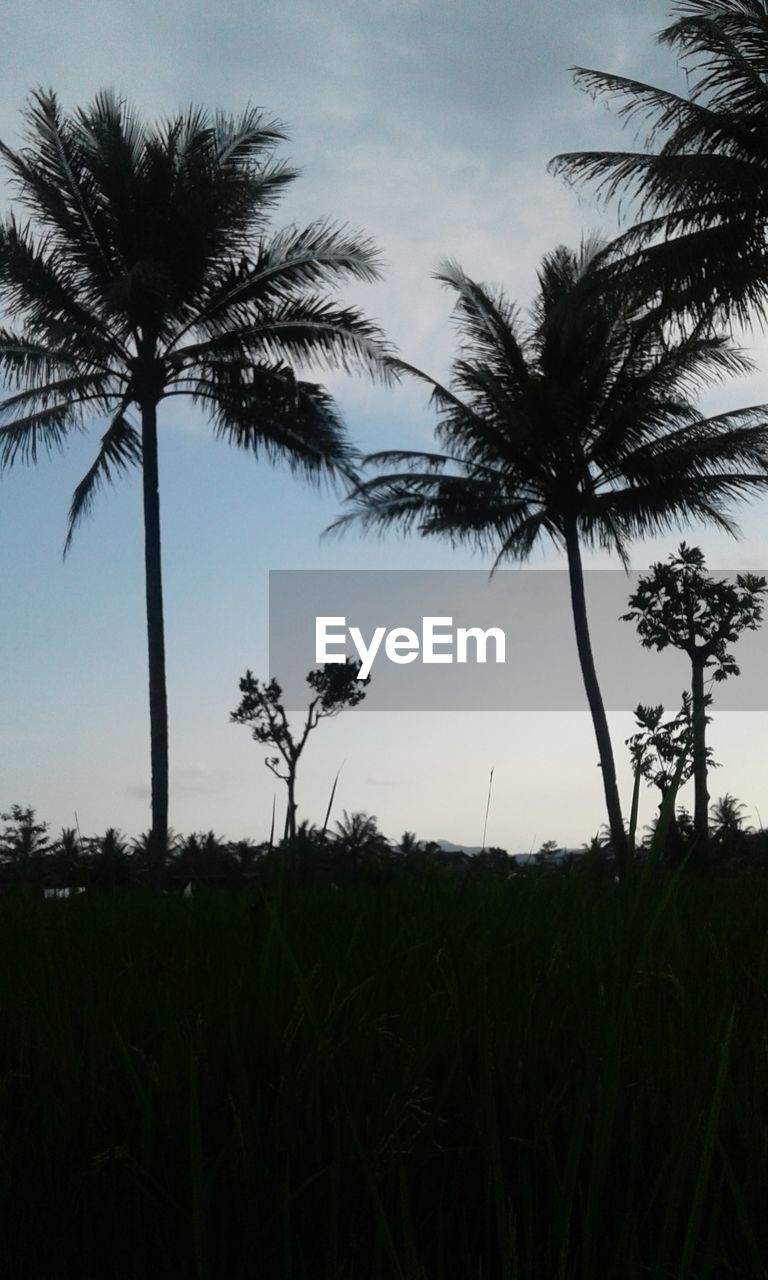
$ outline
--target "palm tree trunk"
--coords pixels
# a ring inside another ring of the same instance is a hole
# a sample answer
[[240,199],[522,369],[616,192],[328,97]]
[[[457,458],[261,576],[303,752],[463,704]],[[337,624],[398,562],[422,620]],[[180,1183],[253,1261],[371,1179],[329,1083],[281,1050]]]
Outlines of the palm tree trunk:
[[694,657],[692,668],[692,699],[691,703],[693,747],[694,797],[694,831],[699,847],[707,841],[709,836],[708,821],[709,796],[707,782],[706,711],[704,684],[704,661]]
[[148,402],[142,406],[142,466],[145,546],[145,576],[149,687],[151,770],[151,799],[152,817],[151,840],[155,859],[162,860],[167,850],[168,822],[168,723],[162,586],[156,403]]
[[611,839],[619,876],[623,878],[626,872],[627,842],[622,813],[610,734],[594,662],[589,632],[580,548],[575,523],[565,529],[565,535],[573,616],[579,659],[599,752]]

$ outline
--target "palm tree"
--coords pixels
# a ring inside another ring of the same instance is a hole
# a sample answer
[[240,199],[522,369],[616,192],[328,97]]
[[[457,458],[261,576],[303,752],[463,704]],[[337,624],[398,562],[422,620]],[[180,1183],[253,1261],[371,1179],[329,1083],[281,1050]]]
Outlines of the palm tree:
[[[94,463],[74,492],[66,546],[101,486],[134,465],[142,468],[150,702],[153,841],[164,849],[168,818],[168,746],[158,478],[158,407],[164,398],[184,395],[207,412],[217,435],[258,456],[282,460],[311,479],[349,473],[350,449],[334,402],[321,386],[296,376],[304,366],[381,369],[382,335],[357,309],[336,304],[329,288],[344,279],[372,281],[379,275],[372,243],[326,222],[267,235],[268,215],[295,172],[271,156],[286,135],[281,126],[252,108],[233,118],[193,108],[150,127],[110,92],[102,92],[87,108],[65,115],[53,93],[36,92],[26,109],[27,143],[18,151],[0,143],[20,203],[32,217],[23,224],[10,215],[0,223],[0,287],[5,307],[20,327],[0,330],[0,376],[16,390],[0,404],[0,466],[36,459],[39,447],[56,448],[91,418],[108,421]],[[133,406],[138,412],[138,427],[128,415]]]
[[389,842],[379,829],[376,817],[363,812],[349,813],[343,809],[343,819],[336,822],[336,831],[334,835],[334,843],[337,849],[351,858],[353,866],[357,867],[363,857],[376,858],[390,851]]
[[394,847],[396,853],[401,856],[406,857],[413,857],[423,852],[423,844],[414,833],[406,830]]
[[654,286],[666,310],[719,312],[745,322],[753,307],[762,312],[768,302],[768,185],[764,179],[768,165],[768,6],[764,0],[678,0],[672,11],[675,19],[657,38],[677,52],[690,79],[687,97],[620,75],[577,67],[575,81],[595,96],[617,99],[624,118],[649,122],[648,148],[639,150],[590,151],[557,155],[550,168],[569,179],[596,180],[605,198],[638,196],[640,221],[615,242],[619,257],[605,265],[622,288],[640,282],[644,289]]
[[722,840],[741,837],[752,832],[751,826],[746,825],[746,806],[728,791],[724,796],[720,797],[711,807],[711,829],[715,838]]
[[701,322],[686,335],[672,334],[634,309],[630,301],[595,287],[602,247],[588,242],[578,253],[562,247],[545,257],[539,273],[539,291],[527,328],[503,292],[471,281],[456,264],[447,263],[437,275],[456,295],[455,315],[461,338],[450,390],[403,362],[397,366],[432,385],[432,403],[441,414],[436,435],[445,452],[390,451],[367,458],[368,465],[400,468],[362,481],[350,493],[351,508],[332,528],[356,523],[379,532],[392,525],[465,543],[495,554],[494,569],[505,560],[525,560],[545,537],[566,551],[579,659],[598,746],[613,849],[622,867],[626,842],[609,731],[591,647],[581,559],[583,546],[614,549],[627,565],[627,545],[631,538],[663,532],[687,520],[705,519],[732,533],[736,530],[727,512],[729,501],[762,490],[768,483],[768,428],[759,421],[764,413],[752,407],[704,420],[689,399],[695,388],[750,366],[743,356]]

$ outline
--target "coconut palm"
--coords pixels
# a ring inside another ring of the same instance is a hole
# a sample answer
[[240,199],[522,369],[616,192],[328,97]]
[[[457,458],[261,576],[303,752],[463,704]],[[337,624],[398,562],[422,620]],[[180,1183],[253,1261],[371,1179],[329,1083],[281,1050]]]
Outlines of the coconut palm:
[[527,327],[502,291],[472,282],[456,264],[446,263],[437,276],[456,296],[455,316],[461,337],[450,389],[402,362],[398,367],[429,383],[439,418],[437,437],[445,452],[388,451],[368,458],[368,466],[398,468],[361,481],[350,493],[351,508],[332,528],[355,524],[379,532],[391,526],[466,543],[494,554],[494,568],[506,560],[526,560],[540,541],[547,538],[566,553],[578,653],[598,746],[612,843],[620,865],[624,859],[626,842],[610,736],[591,646],[582,567],[582,547],[612,548],[627,565],[627,546],[634,537],[660,533],[688,520],[705,519],[732,533],[736,530],[728,511],[731,501],[764,489],[768,480],[768,411],[751,408],[704,419],[691,401],[695,388],[750,366],[743,356],[701,322],[686,335],[670,333],[611,292],[602,293],[595,282],[602,247],[593,241],[577,252],[561,247],[546,257],[539,273],[539,292]]
[[752,827],[746,824],[746,806],[728,791],[724,796],[720,797],[711,807],[711,831],[716,838],[724,841],[730,837],[740,837],[752,832]]
[[390,851],[389,842],[379,829],[376,817],[363,812],[349,813],[343,809],[343,819],[336,822],[336,831],[333,838],[336,849],[350,857],[355,868],[359,865],[361,858],[376,858]]
[[639,222],[615,242],[620,254],[609,268],[623,288],[641,280],[643,288],[656,287],[665,308],[675,310],[717,310],[745,322],[753,308],[763,312],[768,302],[768,186],[765,179],[768,168],[768,4],[763,0],[680,0],[673,7],[674,22],[658,35],[660,42],[676,50],[690,79],[686,96],[623,76],[584,68],[575,69],[576,82],[595,96],[615,98],[625,119],[649,122],[648,147],[636,150],[579,152],[556,156],[550,167],[569,179],[597,180],[602,195],[639,198]]
[[167,719],[158,486],[158,406],[170,396],[186,396],[206,412],[217,435],[257,456],[283,460],[310,479],[347,472],[351,455],[339,414],[324,387],[297,376],[307,365],[378,370],[383,347],[379,330],[356,309],[337,305],[330,287],[346,279],[370,281],[379,275],[372,243],[347,230],[322,222],[267,235],[269,214],[295,172],[272,157],[285,135],[281,126],[252,108],[232,118],[195,109],[147,126],[129,105],[104,91],[86,108],[65,115],[53,93],[36,92],[26,110],[27,141],[18,151],[0,143],[0,152],[29,221],[8,217],[0,223],[0,285],[4,306],[18,327],[0,331],[0,377],[15,390],[0,404],[0,467],[35,459],[40,448],[57,448],[90,420],[107,422],[94,462],[73,495],[67,541],[100,487],[134,465],[142,469],[150,700],[153,840],[162,847],[167,833],[168,777]]

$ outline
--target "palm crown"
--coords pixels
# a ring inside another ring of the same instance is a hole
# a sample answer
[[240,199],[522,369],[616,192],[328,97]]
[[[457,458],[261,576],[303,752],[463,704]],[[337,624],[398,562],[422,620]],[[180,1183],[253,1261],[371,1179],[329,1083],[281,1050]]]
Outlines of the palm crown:
[[0,281],[8,310],[22,321],[22,329],[0,332],[0,371],[5,382],[19,388],[1,405],[0,463],[35,459],[39,446],[55,446],[93,415],[110,415],[97,460],[74,497],[71,528],[87,508],[99,484],[141,457],[139,434],[126,416],[130,406],[188,394],[209,412],[217,432],[239,446],[286,459],[309,474],[338,470],[348,464],[349,450],[342,424],[327,392],[293,373],[294,363],[381,369],[381,334],[356,309],[339,307],[327,294],[327,286],[344,279],[373,280],[378,272],[371,243],[323,222],[266,236],[267,217],[295,172],[270,157],[285,133],[253,108],[234,119],[193,109],[150,129],[110,93],[101,93],[89,108],[64,116],[54,94],[36,93],[27,112],[28,142],[18,152],[0,144],[20,201],[34,217],[34,225],[21,225],[13,216],[0,225]]
[[455,316],[461,335],[450,390],[412,369],[432,385],[432,402],[441,415],[435,433],[446,452],[391,451],[370,456],[368,465],[399,464],[401,469],[364,480],[352,491],[351,510],[337,524],[357,522],[374,529],[394,524],[473,543],[502,560],[525,558],[543,537],[563,546],[571,527],[584,544],[614,549],[625,561],[631,537],[670,530],[682,518],[703,518],[734,531],[728,508],[734,499],[762,489],[768,481],[768,431],[765,408],[757,405],[705,419],[692,402],[692,393],[715,380],[752,367],[746,357],[702,322],[684,336],[671,333],[615,294],[594,289],[605,251],[592,241],[577,252],[562,247],[545,258],[539,276],[539,294],[527,324],[502,292],[473,282],[456,266],[448,263],[437,276],[457,294]]
[[622,255],[610,266],[624,288],[632,285],[641,270],[646,290],[652,282],[668,310],[717,310],[746,322],[753,307],[763,309],[768,299],[768,184],[768,6],[764,0],[681,0],[673,6],[675,21],[659,34],[659,40],[677,51],[690,75],[688,97],[626,77],[586,68],[576,68],[576,82],[596,96],[616,98],[623,118],[649,122],[648,148],[642,150],[590,151],[558,155],[550,167],[569,179],[596,180],[605,197],[636,195],[639,199],[639,222],[616,241]]

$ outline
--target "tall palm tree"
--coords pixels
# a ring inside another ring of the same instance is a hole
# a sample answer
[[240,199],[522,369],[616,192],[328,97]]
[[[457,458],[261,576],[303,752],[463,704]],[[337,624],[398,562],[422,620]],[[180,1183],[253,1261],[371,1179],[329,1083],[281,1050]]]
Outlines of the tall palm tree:
[[0,289],[4,306],[19,327],[0,330],[0,379],[15,389],[0,405],[0,466],[35,460],[39,447],[53,449],[93,419],[107,422],[94,463],[76,489],[70,511],[67,545],[100,486],[134,465],[142,470],[151,737],[152,829],[155,848],[164,849],[168,818],[168,744],[158,479],[158,406],[167,397],[185,395],[207,412],[217,435],[258,456],[283,460],[309,478],[348,473],[351,455],[342,423],[331,398],[321,386],[296,375],[306,365],[380,370],[384,348],[380,331],[355,308],[338,306],[329,289],[341,280],[376,280],[379,271],[371,242],[323,222],[267,235],[268,216],[295,172],[271,156],[286,135],[281,126],[251,108],[232,118],[193,108],[150,127],[110,92],[101,92],[87,108],[64,114],[53,92],[34,93],[26,110],[27,139],[20,151],[0,144],[19,201],[31,217],[24,223],[11,216],[0,222]]
[[728,503],[768,486],[768,409],[748,408],[705,420],[692,404],[691,392],[713,380],[751,367],[743,356],[701,322],[687,334],[671,333],[610,291],[601,292],[592,278],[600,269],[602,246],[587,242],[578,253],[562,247],[543,259],[536,300],[527,327],[503,292],[471,281],[456,264],[447,263],[436,277],[453,291],[460,342],[449,389],[405,363],[397,366],[432,385],[432,401],[440,416],[435,434],[446,452],[391,451],[370,456],[368,466],[399,468],[360,481],[350,494],[351,509],[335,522],[334,529],[354,524],[380,532],[390,526],[472,544],[495,555],[494,569],[505,560],[525,560],[540,540],[547,538],[566,552],[578,653],[598,746],[613,849],[623,867],[626,841],[609,730],[591,648],[581,557],[583,546],[614,549],[626,566],[628,542],[638,536],[660,533],[688,520],[704,519],[734,533]]
[[649,122],[648,147],[636,150],[563,153],[551,161],[551,169],[571,180],[595,180],[605,198],[634,196],[638,200],[639,221],[614,243],[619,256],[605,264],[623,288],[640,280],[644,289],[654,286],[666,310],[719,312],[745,323],[754,309],[764,314],[768,298],[768,8],[765,0],[680,0],[671,7],[675,20],[657,36],[660,42],[676,50],[689,78],[686,96],[623,76],[585,68],[575,68],[576,82],[595,96],[617,99],[622,117]]

